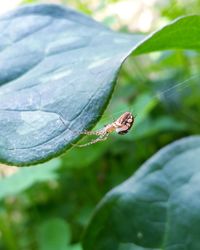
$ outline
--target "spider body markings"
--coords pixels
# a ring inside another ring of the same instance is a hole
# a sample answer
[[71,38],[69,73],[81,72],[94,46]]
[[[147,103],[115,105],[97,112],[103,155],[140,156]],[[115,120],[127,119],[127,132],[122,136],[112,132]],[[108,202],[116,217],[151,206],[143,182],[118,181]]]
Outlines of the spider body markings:
[[134,122],[134,117],[130,112],[126,112],[123,114],[116,120],[112,123],[107,125],[103,128],[97,131],[84,131],[79,134],[92,135],[97,135],[98,137],[90,142],[89,142],[85,144],[80,144],[82,145],[75,144],[75,146],[82,147],[88,146],[89,145],[94,144],[100,141],[103,141],[107,139],[110,133],[114,132],[114,131],[121,135],[123,135],[127,133],[131,128]]

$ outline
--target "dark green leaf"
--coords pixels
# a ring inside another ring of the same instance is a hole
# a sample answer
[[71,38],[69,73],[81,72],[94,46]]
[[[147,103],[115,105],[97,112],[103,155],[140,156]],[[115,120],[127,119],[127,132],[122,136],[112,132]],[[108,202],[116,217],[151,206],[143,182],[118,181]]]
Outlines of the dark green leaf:
[[200,204],[199,200],[200,190],[200,136],[195,136],[180,140],[165,147],[143,165],[135,175],[107,194],[99,205],[93,218],[87,229],[84,241],[84,249],[91,250],[121,250],[122,246],[127,245],[131,250],[138,249],[131,246],[132,244],[145,249],[154,249],[177,250],[187,249],[194,250],[200,249],[199,227],[200,221]]

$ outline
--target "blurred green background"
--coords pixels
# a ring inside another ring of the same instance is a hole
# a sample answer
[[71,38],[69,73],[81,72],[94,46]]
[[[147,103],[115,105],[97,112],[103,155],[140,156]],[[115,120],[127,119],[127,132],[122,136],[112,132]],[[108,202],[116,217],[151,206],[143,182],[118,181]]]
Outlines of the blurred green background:
[[[106,192],[129,177],[138,169],[140,165],[161,148],[167,144],[179,138],[194,134],[200,134],[200,75],[199,71],[200,61],[199,54],[194,51],[166,51],[137,57],[130,56],[121,69],[117,86],[107,109],[96,126],[97,129],[111,122],[125,111],[131,111],[136,117],[136,121],[131,132],[124,136],[112,135],[107,141],[83,148],[73,148],[60,157],[42,165],[29,168],[19,168],[0,165],[0,249],[7,250],[81,250],[80,241],[85,228],[97,204]],[[1,12],[20,4],[43,3],[56,3],[65,4],[92,17],[113,29],[123,32],[149,33],[169,22],[175,18],[187,14],[198,14],[200,10],[200,0],[189,1],[179,0],[129,0],[125,1],[115,0],[92,0],[36,1],[27,0],[21,1],[8,1],[5,9],[5,1],[1,0],[0,5]],[[85,138],[80,143],[90,140],[90,138]]]

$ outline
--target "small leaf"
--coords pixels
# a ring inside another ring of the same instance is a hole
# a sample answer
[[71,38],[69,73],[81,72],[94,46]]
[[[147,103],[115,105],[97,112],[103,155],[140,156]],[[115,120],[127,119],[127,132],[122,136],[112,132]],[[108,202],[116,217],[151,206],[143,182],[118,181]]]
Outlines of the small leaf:
[[[99,205],[87,229],[84,240],[84,249],[91,250],[122,250],[127,243],[127,249],[141,249],[152,249],[175,250],[185,249],[196,250],[200,248],[199,228],[200,220],[200,204],[199,200],[200,192],[200,136],[195,136],[180,140],[165,147],[143,165],[136,174],[107,194]],[[138,248],[131,247],[133,245],[138,246]]]
[[68,225],[63,219],[59,218],[51,218],[41,224],[38,231],[38,240],[39,250],[70,250],[70,248],[68,248],[68,244],[70,239],[70,230]]
[[36,183],[54,179],[56,178],[56,171],[62,162],[58,159],[54,159],[44,164],[41,164],[37,166],[30,168],[32,167],[25,167],[21,169],[11,176],[0,179],[0,200],[6,197],[11,195],[15,195],[27,189]]

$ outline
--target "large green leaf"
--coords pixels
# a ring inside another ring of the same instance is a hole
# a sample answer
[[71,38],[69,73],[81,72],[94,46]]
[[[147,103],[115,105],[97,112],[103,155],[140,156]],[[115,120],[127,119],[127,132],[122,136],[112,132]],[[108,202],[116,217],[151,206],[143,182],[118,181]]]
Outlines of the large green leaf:
[[0,59],[0,158],[2,162],[19,165],[38,163],[58,154],[71,146],[71,142],[80,136],[76,131],[81,131],[97,121],[104,109],[112,92],[117,73],[121,64],[142,36],[115,33],[83,15],[66,8],[55,5],[34,5],[20,8],[0,18],[0,31],[1,35],[0,44],[1,51]]
[[[128,55],[136,49],[136,54],[162,49],[177,48],[188,48],[199,49],[199,24],[200,16],[184,17],[160,30],[141,43],[142,36],[118,33],[110,30],[100,24],[81,14],[66,8],[56,5],[32,5],[19,8],[0,18],[0,31],[1,35],[0,44],[1,53],[0,60],[0,162],[17,165],[26,165],[41,162],[61,153],[71,146],[72,142],[77,140],[80,135],[76,131],[81,131],[90,127],[98,120],[106,106],[112,93],[120,66]],[[190,33],[186,32],[193,23]],[[181,40],[176,38],[180,32]]]
[[84,249],[91,250],[111,250],[132,249],[151,249],[182,250],[186,249],[195,250],[200,249],[200,240],[199,236],[200,232],[200,198],[200,136],[195,136],[180,140],[169,145],[161,150],[144,164],[133,176],[107,194],[99,205],[87,229],[84,240]]

